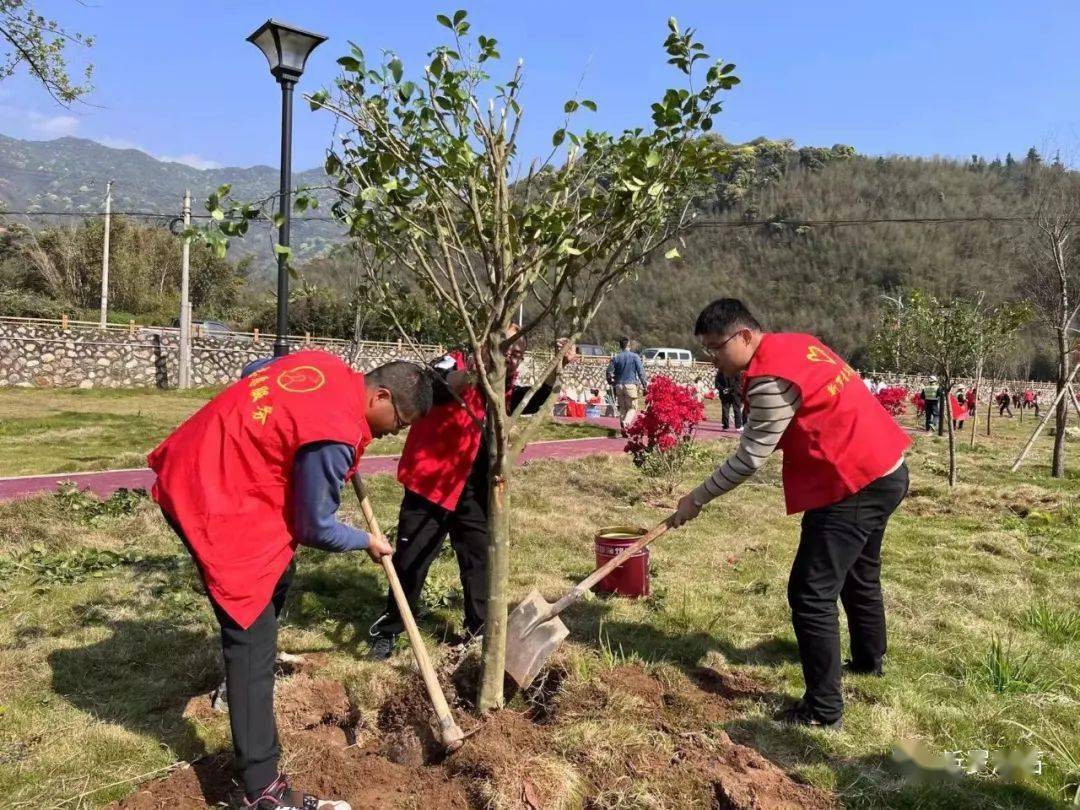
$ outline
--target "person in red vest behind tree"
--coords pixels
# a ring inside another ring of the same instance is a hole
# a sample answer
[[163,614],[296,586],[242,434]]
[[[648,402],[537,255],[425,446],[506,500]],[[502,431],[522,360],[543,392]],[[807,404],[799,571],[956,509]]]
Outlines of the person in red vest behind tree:
[[886,647],[885,615],[880,582],[881,547],[888,520],[908,492],[908,472],[904,457],[911,440],[862,383],[857,373],[833,351],[809,334],[766,333],[740,300],[718,299],[707,306],[698,317],[694,331],[717,367],[726,374],[746,373],[742,393],[749,406],[749,418],[735,453],[708,479],[680,500],[672,525],[678,526],[696,517],[704,505],[750,478],[777,448],[783,451],[782,481],[788,515],[803,512],[800,542],[789,577],[788,596],[806,686],[804,697],[779,717],[792,724],[837,728],[842,726],[841,659],[837,598],[841,600],[848,618],[852,655],[847,671],[880,675]]
[[243,806],[260,810],[350,810],[346,802],[319,799],[292,790],[278,768],[280,751],[273,711],[274,673],[278,619],[293,575],[295,550],[299,543],[329,551],[367,550],[374,561],[393,551],[386,539],[363,532],[336,520],[342,485],[354,475],[365,447],[375,438],[398,432],[431,409],[431,376],[419,365],[395,361],[360,375],[339,358],[322,351],[303,351],[274,359],[225,389],[180,426],[148,456],[149,465],[158,475],[151,494],[194,558],[220,626],[233,745],[245,792]]
[[[410,429],[398,466],[398,479],[405,489],[399,515],[394,564],[411,608],[415,611],[429,569],[448,534],[457,559],[464,596],[464,642],[480,636],[485,621],[488,526],[489,459],[482,428],[485,417],[485,401],[472,380],[472,358],[457,350],[431,364],[441,379],[433,384],[433,409]],[[524,335],[506,349],[506,400],[508,412],[529,398],[523,413],[535,413],[550,395],[555,375],[536,388],[516,384],[517,372],[526,352]],[[370,627],[372,659],[385,660],[391,656],[403,626],[392,594],[388,594],[385,611]],[[573,349],[569,351],[563,363],[572,362]],[[517,327],[510,326],[509,337],[517,333]]]

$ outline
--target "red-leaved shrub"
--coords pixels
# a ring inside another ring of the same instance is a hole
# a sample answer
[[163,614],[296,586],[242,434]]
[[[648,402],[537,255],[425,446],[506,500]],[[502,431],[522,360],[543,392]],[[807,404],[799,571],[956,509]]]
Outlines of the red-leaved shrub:
[[876,395],[879,402],[889,413],[895,417],[905,414],[907,410],[907,402],[908,392],[906,388],[899,386],[882,388]]
[[646,407],[627,428],[628,441],[625,450],[633,455],[635,464],[650,476],[668,478],[668,489],[673,489],[678,483],[677,476],[689,457],[694,426],[704,419],[704,407],[698,400],[693,387],[680,385],[666,376],[656,376],[649,383],[645,397]]

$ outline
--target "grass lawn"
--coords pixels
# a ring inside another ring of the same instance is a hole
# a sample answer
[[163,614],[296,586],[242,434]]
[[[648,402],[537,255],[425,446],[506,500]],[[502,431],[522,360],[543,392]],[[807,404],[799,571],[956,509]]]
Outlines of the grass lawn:
[[[709,507],[694,523],[661,539],[652,549],[652,597],[640,601],[591,599],[563,614],[571,635],[562,653],[569,669],[564,688],[583,688],[612,667],[637,664],[669,681],[704,664],[754,679],[763,688],[731,717],[692,730],[704,742],[725,731],[735,741],[754,747],[798,778],[836,793],[844,807],[1041,808],[1073,800],[1080,771],[1080,477],[1054,481],[1046,475],[1047,439],[1018,475],[1005,471],[1031,424],[995,419],[995,438],[959,452],[960,484],[951,492],[942,480],[947,458],[944,440],[920,435],[910,458],[912,490],[886,535],[883,572],[890,636],[886,678],[845,677],[846,723],[842,733],[785,729],[770,719],[785,699],[801,695],[801,672],[785,599],[786,578],[797,540],[798,518],[783,516],[777,459],[757,479]],[[221,672],[215,626],[186,554],[146,500],[116,497],[107,507],[89,508],[80,496],[52,496],[0,507],[0,793],[12,808],[101,806],[134,790],[125,781],[229,744],[223,718],[181,718],[186,699],[212,688]],[[664,516],[663,499],[624,457],[594,457],[569,463],[532,461],[515,478],[512,580],[514,601],[536,586],[550,599],[587,574],[593,565],[592,534],[601,526],[625,523],[653,524]],[[364,661],[366,627],[381,609],[385,585],[367,558],[303,550],[282,633],[284,650],[327,654],[328,670],[366,712],[412,669],[407,651],[385,665]],[[557,727],[555,768],[598,807],[687,807],[661,773],[634,769],[640,751],[675,744],[659,730],[646,736],[612,696],[608,708]],[[992,776],[907,778],[890,760],[895,743],[920,739],[934,751],[1042,749],[1043,773],[1014,783]],[[452,553],[435,563],[423,598],[429,610],[423,622],[436,659],[446,653],[437,640],[460,622],[461,597]],[[390,525],[402,492],[391,477],[371,478],[376,511]],[[730,445],[705,446],[685,482],[699,480]],[[633,774],[619,789],[593,793],[593,773]],[[182,417],[183,406],[163,395],[149,394],[143,402],[158,402],[157,418]],[[108,398],[88,397],[87,413],[107,413]],[[132,400],[115,399],[130,417]]]
[[[0,389],[0,477],[144,467],[146,454],[172,430],[213,396],[217,389],[203,389],[186,391],[147,389],[8,389]],[[594,426],[549,424],[544,426],[536,440],[582,438],[608,435],[608,430]],[[393,455],[399,453],[404,443],[403,435],[375,440],[366,452],[370,455]]]

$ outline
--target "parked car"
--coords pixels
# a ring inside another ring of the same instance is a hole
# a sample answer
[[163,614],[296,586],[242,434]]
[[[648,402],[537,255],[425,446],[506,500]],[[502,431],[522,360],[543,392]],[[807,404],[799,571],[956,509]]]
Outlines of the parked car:
[[602,346],[594,344],[577,344],[576,349],[578,356],[585,357],[604,357],[608,356],[608,353]]
[[643,360],[646,365],[691,365],[695,362],[690,350],[664,347],[662,348],[647,348],[642,354]]
[[[218,336],[232,334],[233,330],[227,324],[217,321],[208,320],[206,321],[192,321],[192,328],[193,334],[201,334],[205,336]],[[173,319],[172,324],[173,328],[178,328],[180,324],[178,319]]]

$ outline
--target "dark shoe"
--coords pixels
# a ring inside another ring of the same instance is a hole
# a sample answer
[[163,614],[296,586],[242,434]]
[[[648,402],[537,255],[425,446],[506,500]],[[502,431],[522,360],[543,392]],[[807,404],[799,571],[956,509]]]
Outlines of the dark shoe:
[[244,802],[239,806],[244,810],[351,810],[351,806],[347,802],[340,800],[325,800],[290,789],[286,778],[282,775],[255,798],[245,797]]
[[872,667],[858,666],[851,660],[846,660],[843,665],[843,670],[845,674],[862,675],[868,675],[876,677],[884,677],[883,668],[881,664]]
[[463,652],[471,646],[480,646],[483,642],[483,635],[482,631],[474,634],[467,632],[465,634],[448,639],[450,649],[455,652]]
[[380,634],[372,637],[370,645],[369,656],[372,660],[380,661],[384,661],[390,658],[394,651],[396,644],[397,634]]
[[212,709],[217,712],[228,712],[228,701],[226,681],[224,676],[218,687],[210,694],[211,705]]
[[805,701],[799,700],[792,706],[784,710],[774,717],[784,724],[839,731],[843,729],[842,717],[832,721],[825,721],[815,716]]

